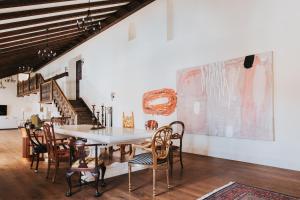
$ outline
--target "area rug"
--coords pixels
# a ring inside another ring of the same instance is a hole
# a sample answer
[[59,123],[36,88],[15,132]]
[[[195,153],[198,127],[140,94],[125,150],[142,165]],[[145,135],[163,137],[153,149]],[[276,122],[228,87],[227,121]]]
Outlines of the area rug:
[[275,192],[255,187],[249,186],[243,184],[232,182],[230,182],[230,183],[222,187],[217,189],[210,193],[198,199],[199,200],[299,200],[300,198],[295,197]]

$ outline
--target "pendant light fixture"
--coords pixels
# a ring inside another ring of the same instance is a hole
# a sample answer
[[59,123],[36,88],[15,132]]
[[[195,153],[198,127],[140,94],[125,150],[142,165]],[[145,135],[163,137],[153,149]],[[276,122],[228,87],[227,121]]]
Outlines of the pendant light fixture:
[[100,30],[101,26],[101,22],[99,21],[95,21],[91,15],[90,4],[90,0],[88,1],[89,7],[87,12],[87,16],[82,18],[82,19],[77,20],[77,26],[78,30],[87,32],[88,31],[93,31]]
[[56,56],[56,52],[52,50],[49,46],[49,33],[48,35],[49,29],[46,29],[47,35],[46,47],[42,49],[38,50],[38,56],[41,60],[48,61],[50,60]]

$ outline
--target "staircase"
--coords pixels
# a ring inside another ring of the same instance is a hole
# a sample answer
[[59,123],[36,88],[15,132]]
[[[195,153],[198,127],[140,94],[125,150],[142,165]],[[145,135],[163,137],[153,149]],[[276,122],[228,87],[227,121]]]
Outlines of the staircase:
[[82,99],[74,100],[68,100],[59,86],[55,80],[50,80],[45,82],[40,85],[40,102],[42,103],[51,104],[53,101],[61,116],[64,117],[68,118],[67,120],[67,124],[92,124],[92,112]]
[[77,115],[77,124],[92,124],[92,117],[93,115],[91,111],[84,101],[81,98],[77,100],[69,100],[69,101]]

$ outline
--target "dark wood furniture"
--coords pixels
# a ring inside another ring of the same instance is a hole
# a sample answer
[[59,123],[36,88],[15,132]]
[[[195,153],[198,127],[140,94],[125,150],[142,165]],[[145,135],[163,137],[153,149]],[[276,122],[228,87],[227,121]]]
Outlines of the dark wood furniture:
[[65,162],[69,161],[70,157],[70,151],[67,147],[69,143],[67,139],[68,138],[56,139],[53,125],[45,123],[43,127],[43,131],[45,136],[47,146],[48,154],[48,165],[47,174],[46,178],[49,178],[49,176],[51,165],[55,166],[54,176],[53,174],[52,182],[55,182],[57,171],[59,167],[59,163],[62,161],[66,161]]
[[[172,128],[169,126],[163,126],[157,130],[154,134],[152,138],[152,143],[149,145],[133,145],[133,152],[130,159],[128,163],[129,186],[129,191],[132,192],[131,177],[131,172],[132,166],[136,165],[140,165],[152,168],[153,170],[153,196],[156,196],[156,170],[166,170],[167,181],[168,189],[170,188],[169,179],[169,151],[171,146],[171,142]],[[140,148],[147,152],[138,155],[134,155],[136,148]]]
[[[171,123],[170,122],[169,126],[172,127],[173,131],[171,138],[172,142],[170,154],[170,171],[172,175],[173,169],[173,161],[175,156],[179,156],[181,167],[182,169],[183,167],[182,150],[182,143],[183,137],[185,130],[185,126],[183,122],[179,121],[175,121]],[[174,144],[174,141],[178,140],[179,140],[179,145]]]
[[[70,165],[69,169],[67,171],[66,176],[68,184],[68,190],[66,194],[67,197],[70,197],[72,194],[72,183],[71,179],[72,175],[76,173],[76,172],[79,173],[79,186],[81,186],[82,182],[81,177],[81,173],[90,172],[95,179],[95,187],[96,191],[95,196],[97,197],[101,195],[98,189],[98,186],[100,174],[100,168],[101,170],[101,174],[102,186],[104,186],[104,177],[106,169],[105,165],[103,160],[98,157],[98,147],[102,145],[100,144],[86,144],[86,142],[82,140],[78,140],[74,143],[75,155],[75,159],[71,160],[71,156],[69,161]],[[94,149],[94,155],[92,158],[91,153],[92,149]]]
[[[35,172],[38,172],[38,168],[41,155],[43,156],[44,153],[47,153],[47,148],[46,144],[43,143],[43,139],[41,142],[38,138],[44,138],[40,136],[41,131],[42,130],[38,129],[31,131],[30,126],[30,124],[25,124],[25,126],[20,128],[22,129],[21,131],[26,133],[27,138],[29,142],[29,146],[27,143],[26,146],[28,147],[32,146],[32,155],[27,156],[30,157],[31,157],[31,163],[30,168],[34,167],[33,166],[34,160],[36,160],[36,163]],[[26,149],[26,153],[28,153],[30,152],[29,147],[27,151]]]

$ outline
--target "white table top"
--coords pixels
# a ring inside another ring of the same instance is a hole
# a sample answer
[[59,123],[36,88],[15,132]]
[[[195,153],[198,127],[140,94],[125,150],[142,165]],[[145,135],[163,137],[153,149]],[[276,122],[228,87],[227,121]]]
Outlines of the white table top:
[[153,131],[148,131],[143,129],[127,128],[108,127],[104,129],[92,130],[91,129],[92,125],[65,125],[63,126],[55,126],[54,129],[55,133],[57,133],[61,135],[84,138],[90,141],[91,141],[108,145],[121,144],[134,143],[138,141],[147,139],[152,137],[152,135]]

